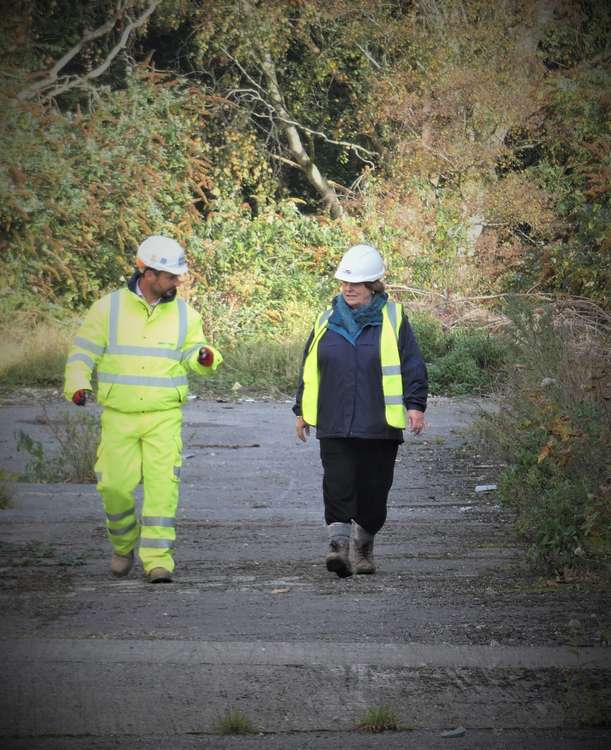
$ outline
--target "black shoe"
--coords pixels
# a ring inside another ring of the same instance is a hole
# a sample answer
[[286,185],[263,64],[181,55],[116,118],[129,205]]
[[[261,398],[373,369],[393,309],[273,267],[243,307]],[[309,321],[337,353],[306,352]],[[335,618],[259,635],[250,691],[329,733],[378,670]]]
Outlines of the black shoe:
[[344,578],[352,576],[352,569],[349,556],[349,540],[343,540],[333,539],[330,543],[329,551],[326,557],[326,567],[329,572],[335,572],[339,577]]

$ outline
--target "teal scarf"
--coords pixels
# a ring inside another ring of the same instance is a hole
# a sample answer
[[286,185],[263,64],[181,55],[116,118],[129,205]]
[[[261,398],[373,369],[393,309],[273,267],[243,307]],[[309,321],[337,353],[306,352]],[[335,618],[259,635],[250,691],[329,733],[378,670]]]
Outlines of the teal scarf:
[[385,293],[374,295],[370,304],[359,308],[351,308],[346,302],[342,294],[337,295],[332,302],[334,310],[328,321],[328,327],[345,338],[354,346],[358,337],[366,326],[382,326],[382,310],[389,296]]

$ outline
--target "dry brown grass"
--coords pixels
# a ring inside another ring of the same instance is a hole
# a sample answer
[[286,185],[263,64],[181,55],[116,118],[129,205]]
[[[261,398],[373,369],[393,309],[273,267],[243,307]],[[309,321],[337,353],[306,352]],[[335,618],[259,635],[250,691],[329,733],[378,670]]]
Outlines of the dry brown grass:
[[67,353],[75,330],[74,326],[51,320],[42,322],[33,322],[25,316],[16,320],[9,326],[5,323],[0,330],[0,335],[3,341],[3,352],[0,364],[0,382],[6,385],[61,385]]

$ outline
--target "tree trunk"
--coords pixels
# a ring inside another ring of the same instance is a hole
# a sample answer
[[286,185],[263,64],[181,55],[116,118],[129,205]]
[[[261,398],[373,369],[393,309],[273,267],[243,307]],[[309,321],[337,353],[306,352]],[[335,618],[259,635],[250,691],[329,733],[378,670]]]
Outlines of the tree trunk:
[[292,119],[284,104],[277,78],[275,65],[268,51],[263,51],[261,57],[261,65],[267,82],[268,92],[275,111],[278,117],[279,127],[285,137],[292,156],[310,183],[320,195],[324,203],[334,218],[341,217],[344,213],[335,191],[306,152],[297,128],[292,123]]

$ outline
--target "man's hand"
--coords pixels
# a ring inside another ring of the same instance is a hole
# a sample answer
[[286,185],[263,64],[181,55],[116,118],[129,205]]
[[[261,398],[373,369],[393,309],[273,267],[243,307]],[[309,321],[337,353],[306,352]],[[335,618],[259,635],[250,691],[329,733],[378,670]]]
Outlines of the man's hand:
[[202,347],[199,352],[198,361],[199,364],[205,367],[209,367],[213,364],[214,358],[214,353],[210,348],[206,347]]
[[301,441],[305,443],[310,431],[310,427],[304,420],[302,416],[296,416],[296,432],[297,436]]
[[86,404],[89,391],[85,389],[82,389],[75,391],[72,397],[72,401],[75,405],[80,406],[85,406]]
[[410,431],[416,435],[420,434],[424,428],[425,424],[424,419],[424,413],[415,409],[411,409],[407,411],[409,423],[409,427]]

